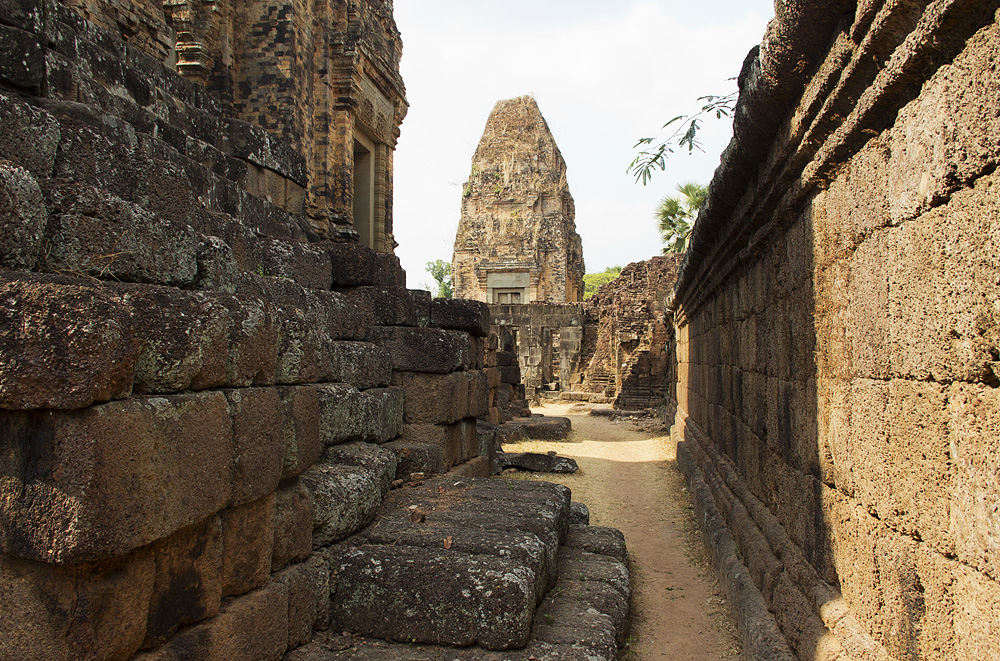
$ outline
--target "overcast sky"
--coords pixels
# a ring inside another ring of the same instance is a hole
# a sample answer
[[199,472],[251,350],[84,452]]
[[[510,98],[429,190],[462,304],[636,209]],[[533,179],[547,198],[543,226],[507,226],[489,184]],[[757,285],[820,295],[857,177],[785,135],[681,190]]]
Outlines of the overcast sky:
[[681,182],[708,183],[732,131],[728,122],[708,122],[703,133],[706,154],[676,154],[645,188],[625,172],[635,153],[633,146],[640,137],[652,135],[671,117],[698,110],[700,96],[732,92],[745,54],[760,41],[773,11],[773,0],[622,0],[612,3],[602,0],[395,0],[395,17],[403,39],[402,72],[410,105],[394,159],[394,232],[409,288],[431,282],[424,263],[437,259],[450,261],[460,213],[462,184],[469,178],[472,157],[495,101],[532,93],[568,165],[568,183],[576,203],[576,220],[588,273],[645,259],[661,251],[653,214],[659,200]]

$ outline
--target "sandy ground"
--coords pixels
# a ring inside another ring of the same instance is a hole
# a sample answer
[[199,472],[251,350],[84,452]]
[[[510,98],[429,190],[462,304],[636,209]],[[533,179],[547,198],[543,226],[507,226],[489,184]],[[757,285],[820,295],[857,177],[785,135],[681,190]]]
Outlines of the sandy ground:
[[551,480],[571,487],[574,501],[585,503],[591,511],[591,524],[616,527],[624,532],[629,550],[634,593],[632,635],[621,659],[629,661],[683,661],[734,660],[739,658],[739,642],[726,603],[713,574],[706,549],[697,530],[683,476],[676,464],[676,448],[661,425],[589,416],[589,405],[556,403],[531,408],[534,413],[571,418],[573,431],[568,439],[559,442],[537,441],[505,446],[505,451],[551,451],[576,459],[581,469],[573,475],[520,474],[526,478]]

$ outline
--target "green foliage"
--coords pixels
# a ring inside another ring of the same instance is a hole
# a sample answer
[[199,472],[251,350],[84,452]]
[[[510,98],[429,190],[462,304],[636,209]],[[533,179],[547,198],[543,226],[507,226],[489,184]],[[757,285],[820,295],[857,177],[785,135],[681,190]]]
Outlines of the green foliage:
[[657,168],[664,170],[666,166],[666,158],[678,149],[687,148],[689,154],[695,150],[704,151],[702,145],[697,136],[705,118],[712,115],[717,119],[732,116],[738,96],[738,91],[724,96],[711,95],[699,97],[698,101],[704,102],[701,109],[692,115],[678,115],[662,126],[661,131],[674,126],[674,131],[666,138],[658,141],[657,136],[642,138],[632,148],[642,148],[626,170],[635,176],[636,181],[646,185]]
[[685,252],[698,211],[704,203],[708,193],[708,187],[692,183],[689,183],[675,187],[682,197],[664,197],[656,211],[659,233],[664,244],[663,253],[680,253]]
[[453,293],[451,275],[451,264],[442,259],[426,262],[426,271],[433,277],[437,284],[437,290],[436,297],[441,298],[453,298]]
[[583,278],[584,280],[585,289],[583,299],[587,300],[596,293],[600,286],[617,278],[622,270],[621,266],[607,267],[603,272],[585,274]]

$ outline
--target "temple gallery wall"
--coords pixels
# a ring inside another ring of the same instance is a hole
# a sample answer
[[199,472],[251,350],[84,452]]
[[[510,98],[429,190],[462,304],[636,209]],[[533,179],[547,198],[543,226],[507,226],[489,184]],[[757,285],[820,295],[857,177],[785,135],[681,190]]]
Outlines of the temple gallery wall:
[[[974,660],[1000,658],[1000,183],[1000,3],[985,0],[780,2],[761,44],[743,62],[734,130],[685,256],[637,262],[599,293],[599,308],[580,303],[584,263],[564,162],[533,99],[502,101],[489,119],[465,190],[454,268],[459,301],[406,290],[393,239],[392,153],[407,106],[398,67],[402,51],[389,0],[333,0],[319,3],[212,0],[10,0],[0,4],[0,627],[0,657],[16,659],[323,659],[350,630],[359,660],[376,647],[389,658],[446,653],[464,659],[614,659],[626,638],[630,590],[624,541],[614,529],[591,527],[563,486],[488,480],[497,428],[538,392],[662,409],[749,659]],[[592,600],[568,600],[584,576]]]

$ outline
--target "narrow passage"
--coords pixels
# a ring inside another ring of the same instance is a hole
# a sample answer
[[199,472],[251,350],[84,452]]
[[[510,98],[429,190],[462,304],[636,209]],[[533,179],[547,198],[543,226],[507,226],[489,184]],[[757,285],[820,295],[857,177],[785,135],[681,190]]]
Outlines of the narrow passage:
[[676,449],[665,430],[644,431],[632,422],[588,415],[590,406],[576,403],[553,403],[531,409],[548,416],[565,416],[571,419],[573,431],[565,441],[532,441],[504,447],[505,451],[555,452],[576,459],[581,469],[573,475],[521,474],[526,479],[546,479],[571,487],[574,501],[585,503],[591,511],[591,524],[616,527],[624,532],[629,552],[634,594],[631,642],[621,658],[625,661],[699,661],[739,659],[739,642],[725,599],[712,572],[708,553],[697,530],[683,476],[676,464]]

